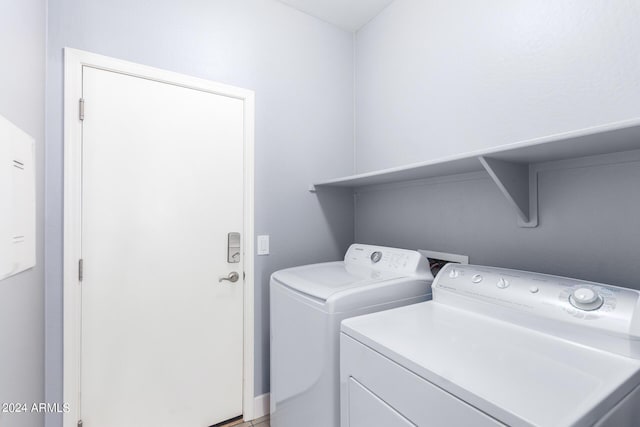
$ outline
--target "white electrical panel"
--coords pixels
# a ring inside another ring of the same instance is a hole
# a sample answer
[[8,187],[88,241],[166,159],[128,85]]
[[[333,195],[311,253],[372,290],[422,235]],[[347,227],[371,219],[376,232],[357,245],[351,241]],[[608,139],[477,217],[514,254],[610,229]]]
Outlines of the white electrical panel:
[[35,266],[36,258],[35,236],[36,232],[35,215],[35,164],[34,139],[0,115],[0,280],[18,273]]

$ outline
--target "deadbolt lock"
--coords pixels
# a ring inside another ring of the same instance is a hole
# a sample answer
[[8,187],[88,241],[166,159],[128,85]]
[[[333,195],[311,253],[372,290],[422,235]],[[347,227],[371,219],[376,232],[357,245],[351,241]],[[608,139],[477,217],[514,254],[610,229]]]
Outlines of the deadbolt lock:
[[239,263],[241,254],[241,242],[240,233],[236,232],[230,232],[228,234],[227,263]]

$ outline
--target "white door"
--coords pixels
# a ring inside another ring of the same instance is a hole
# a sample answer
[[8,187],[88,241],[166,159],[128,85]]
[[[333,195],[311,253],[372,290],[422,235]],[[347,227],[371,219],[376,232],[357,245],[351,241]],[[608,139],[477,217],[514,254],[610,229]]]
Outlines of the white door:
[[[238,264],[227,262],[227,232],[243,232],[243,100],[84,66],[83,73],[84,119],[82,133],[82,249],[83,267],[82,296],[80,412],[84,427],[191,427],[205,427],[242,414],[243,320],[243,256]],[[232,272],[239,272],[238,282],[218,281]]]

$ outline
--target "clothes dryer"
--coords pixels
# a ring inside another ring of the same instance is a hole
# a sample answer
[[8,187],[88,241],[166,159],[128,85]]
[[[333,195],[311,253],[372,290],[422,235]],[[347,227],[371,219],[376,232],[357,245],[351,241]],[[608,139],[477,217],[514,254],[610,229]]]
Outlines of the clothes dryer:
[[640,419],[640,293],[634,290],[568,278],[490,267],[448,264],[437,276],[433,284],[433,301],[348,319],[342,323],[341,360],[342,427],[391,427],[414,426],[445,427],[489,426],[538,427],[637,427]]
[[359,244],[350,245],[343,261],[317,264],[285,269],[272,274],[270,285],[271,369],[271,426],[276,427],[337,427],[339,423],[339,323],[346,318],[428,300],[431,295],[432,276],[426,258],[416,251]]

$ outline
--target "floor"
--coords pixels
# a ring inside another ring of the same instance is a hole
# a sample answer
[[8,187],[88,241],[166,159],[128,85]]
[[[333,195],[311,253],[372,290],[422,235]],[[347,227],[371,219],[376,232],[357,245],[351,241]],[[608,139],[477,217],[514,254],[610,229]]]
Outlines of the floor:
[[269,415],[250,421],[244,423],[242,419],[231,421],[228,423],[220,425],[219,427],[270,427],[270,420]]

